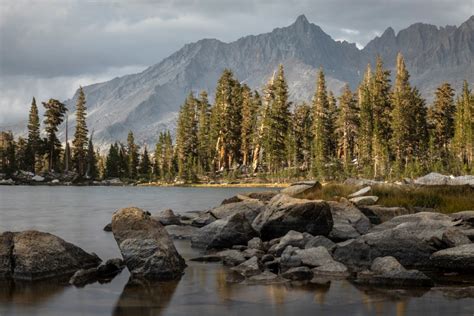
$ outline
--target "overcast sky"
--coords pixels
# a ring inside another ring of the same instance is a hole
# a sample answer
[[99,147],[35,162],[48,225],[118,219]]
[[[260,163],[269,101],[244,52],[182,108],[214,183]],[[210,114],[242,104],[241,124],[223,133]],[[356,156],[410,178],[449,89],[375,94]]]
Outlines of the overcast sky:
[[441,26],[458,25],[468,19],[474,12],[474,0],[297,0],[169,0],[139,0],[95,1],[41,0],[30,1],[20,0],[0,0],[0,125],[5,126],[27,115],[32,95],[41,101],[51,97],[63,100],[70,97],[79,86],[107,80],[122,75],[141,71],[148,66],[158,62],[187,43],[204,38],[215,38],[228,42],[246,35],[268,32],[275,28],[289,25],[301,14],[305,14],[309,21],[318,25],[333,38],[356,43],[361,48],[372,38],[382,33],[390,25],[397,32],[415,22],[423,22]]

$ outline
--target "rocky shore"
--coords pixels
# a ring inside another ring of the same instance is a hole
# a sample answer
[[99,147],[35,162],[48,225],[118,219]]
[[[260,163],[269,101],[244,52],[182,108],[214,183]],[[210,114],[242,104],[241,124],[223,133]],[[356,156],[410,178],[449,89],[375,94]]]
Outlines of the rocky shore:
[[133,207],[121,209],[115,212],[110,223],[103,229],[112,232],[123,259],[111,259],[101,264],[101,259],[53,235],[36,231],[6,232],[0,235],[0,277],[5,279],[32,280],[69,276],[71,285],[82,286],[92,282],[111,279],[126,266],[134,280],[166,280],[179,279],[186,270],[186,263],[173,244],[173,238],[189,240],[192,246],[202,251],[202,255],[189,260],[203,262],[219,262],[229,267],[228,281],[246,284],[263,284],[292,282],[296,284],[310,282],[317,283],[333,279],[347,279],[355,284],[367,286],[428,287],[446,284],[441,281],[445,275],[470,276],[474,275],[474,209],[448,215],[430,211],[376,205],[378,197],[371,194],[371,186],[364,186],[345,197],[340,197],[333,201],[315,200],[322,186],[317,182],[299,182],[279,191],[258,192],[238,195],[224,200],[221,205],[208,210],[176,214],[171,209],[155,214]]

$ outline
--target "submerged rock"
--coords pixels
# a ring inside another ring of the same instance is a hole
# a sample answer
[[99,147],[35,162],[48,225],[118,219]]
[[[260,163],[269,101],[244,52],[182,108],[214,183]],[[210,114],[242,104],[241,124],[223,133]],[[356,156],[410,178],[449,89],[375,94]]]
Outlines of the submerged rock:
[[223,219],[220,219],[204,227],[200,228],[196,235],[191,238],[191,243],[193,247],[207,249],[219,249],[230,248],[235,245],[244,245],[251,239],[258,236],[258,234],[251,226],[244,214],[239,213]]
[[276,274],[270,271],[266,270],[261,273],[250,277],[245,281],[245,284],[249,284],[254,285],[254,284],[261,285],[273,284],[278,283],[287,282],[286,280],[281,278]]
[[297,281],[310,280],[313,276],[313,272],[307,267],[294,267],[282,273],[281,276],[286,279],[293,281]]
[[270,201],[265,210],[256,217],[251,225],[260,233],[262,240],[269,240],[280,237],[284,235],[291,230],[299,232],[306,232],[313,235],[328,235],[332,228],[333,222],[329,205],[323,201],[312,201],[292,198],[285,195],[281,194],[276,196]]
[[30,280],[30,281],[63,276],[72,274],[80,269],[86,269],[98,266],[101,261],[95,254],[90,254],[78,247],[52,234],[31,230],[20,232],[6,232],[0,235],[0,277],[22,280]]
[[167,280],[179,278],[181,276],[186,265],[183,258],[178,253],[173,243],[171,238],[162,224],[157,220],[151,217],[147,212],[135,207],[121,209],[115,212],[112,218],[112,228],[114,236],[123,256],[126,265],[133,277],[160,280]]

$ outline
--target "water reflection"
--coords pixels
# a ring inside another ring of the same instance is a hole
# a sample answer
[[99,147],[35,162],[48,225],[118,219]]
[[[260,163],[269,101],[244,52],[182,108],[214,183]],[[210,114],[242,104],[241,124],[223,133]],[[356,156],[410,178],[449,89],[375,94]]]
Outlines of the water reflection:
[[51,280],[31,282],[25,281],[0,280],[0,303],[25,304],[40,304],[52,299],[56,296],[61,294],[61,292],[65,290],[67,282],[64,280]]
[[137,315],[161,315],[162,311],[167,307],[175,292],[179,281],[156,282],[152,282],[144,280],[139,280],[131,278],[125,286],[115,307],[113,312],[113,316]]

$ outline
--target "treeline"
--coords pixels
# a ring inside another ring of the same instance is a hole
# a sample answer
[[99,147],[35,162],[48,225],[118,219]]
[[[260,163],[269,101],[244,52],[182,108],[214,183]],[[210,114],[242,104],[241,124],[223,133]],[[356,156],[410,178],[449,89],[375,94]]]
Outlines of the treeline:
[[312,103],[290,104],[288,96],[288,87],[282,65],[265,87],[261,95],[236,79],[230,70],[225,70],[217,84],[214,103],[210,106],[206,93],[202,92],[198,97],[191,92],[180,109],[176,138],[176,153],[179,178],[193,182],[202,177],[214,177],[220,174],[236,176],[243,175],[262,175],[268,179],[308,177],[323,179],[341,179],[354,176],[383,179],[396,179],[421,175],[431,171],[456,174],[473,173],[474,99],[466,81],[456,99],[454,90],[449,83],[444,83],[437,88],[433,103],[429,108],[417,88],[411,86],[403,57],[400,53],[397,58],[396,75],[393,87],[390,78],[390,71],[384,68],[382,60],[378,57],[374,71],[368,66],[363,79],[356,91],[351,91],[347,84],[338,99],[327,89],[324,72],[320,69]]
[[282,65],[260,93],[239,82],[230,70],[224,71],[217,84],[212,106],[205,91],[197,95],[191,92],[180,109],[174,145],[170,131],[160,133],[153,153],[135,143],[133,132],[129,132],[126,144],[117,142],[111,145],[105,157],[96,151],[86,123],[86,98],[81,87],[76,106],[76,126],[71,148],[67,135],[64,147],[57,138],[58,127],[64,122],[67,109],[63,103],[53,99],[42,103],[45,109],[42,134],[35,98],[30,109],[27,138],[15,139],[11,132],[1,132],[0,137],[0,172],[11,178],[21,170],[37,174],[50,173],[73,174],[76,181],[115,178],[134,180],[172,182],[179,180],[190,182],[205,181],[222,178],[259,177],[269,180],[286,180],[299,178],[340,179],[355,177],[386,179],[399,179],[405,177],[414,177],[433,171],[458,175],[474,172],[474,97],[465,81],[461,92],[457,96],[449,83],[444,83],[436,89],[433,104],[428,107],[417,88],[411,86],[403,57],[398,54],[395,82],[391,84],[390,71],[384,68],[382,60],[378,58],[373,72],[369,65],[357,90],[352,92],[347,84],[338,99],[327,88],[323,69],[318,73],[315,93],[311,103],[292,104],[289,100],[288,86]]

